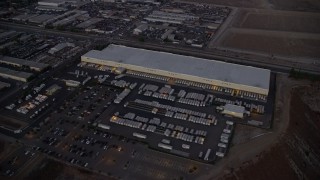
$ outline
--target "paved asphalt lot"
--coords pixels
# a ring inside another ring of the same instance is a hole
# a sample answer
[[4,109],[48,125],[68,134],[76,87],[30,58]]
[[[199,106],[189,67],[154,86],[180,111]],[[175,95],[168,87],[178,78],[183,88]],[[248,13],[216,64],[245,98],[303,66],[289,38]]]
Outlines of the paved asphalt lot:
[[[171,179],[183,177],[197,177],[207,169],[211,165],[200,163],[203,162],[207,163],[216,160],[215,152],[223,129],[226,125],[226,120],[231,118],[222,116],[215,112],[215,106],[199,107],[152,97],[148,97],[138,93],[141,84],[151,84],[163,87],[166,83],[164,82],[130,76],[123,77],[120,79],[132,83],[136,82],[138,84],[125,99],[120,104],[114,104],[113,101],[118,94],[122,92],[123,88],[116,87],[110,84],[116,75],[109,72],[103,72],[88,68],[82,68],[74,66],[68,69],[65,73],[56,75],[54,78],[47,81],[48,87],[53,84],[57,84],[62,87],[58,92],[48,99],[50,101],[56,99],[44,114],[31,126],[27,129],[28,133],[21,141],[36,151],[42,152],[50,156],[64,161],[71,164],[106,174],[127,179],[132,179],[132,177],[139,179],[143,178],[148,179]],[[150,118],[156,117],[169,124],[179,125],[191,129],[208,131],[203,145],[192,142],[187,142],[170,137],[166,137],[160,132],[152,133],[117,124],[110,122],[110,119],[115,112],[119,112],[119,116],[132,112],[140,116]],[[217,126],[212,125],[208,126],[168,117],[124,106],[125,102],[130,102],[138,99],[152,101],[158,101],[159,103],[215,115],[218,120]],[[84,77],[76,78],[76,75],[72,74],[76,69],[88,74],[93,78],[86,85],[79,88],[67,88],[62,80],[66,79],[79,80],[83,81]],[[231,97],[224,94],[219,94],[199,89],[177,85],[170,85],[175,91],[174,95],[182,89],[188,92],[193,92],[200,93],[205,95],[209,93],[221,98],[236,99],[235,97]],[[166,139],[170,140],[174,151],[165,150],[156,146],[162,139]],[[110,76],[103,84],[97,84],[93,77],[98,75],[108,75]],[[141,142],[132,136],[133,132],[137,132],[147,135],[147,138]],[[111,126],[110,131],[93,126],[94,123],[101,123]],[[204,155],[209,148],[213,150],[207,162],[203,160]],[[184,152],[190,155],[187,159],[176,156],[177,152]],[[186,144],[190,145],[190,149],[183,149],[181,144]],[[198,157],[200,151],[204,152],[201,160]],[[195,167],[199,169],[191,173],[189,171]],[[254,100],[241,100],[245,101],[258,103]]]

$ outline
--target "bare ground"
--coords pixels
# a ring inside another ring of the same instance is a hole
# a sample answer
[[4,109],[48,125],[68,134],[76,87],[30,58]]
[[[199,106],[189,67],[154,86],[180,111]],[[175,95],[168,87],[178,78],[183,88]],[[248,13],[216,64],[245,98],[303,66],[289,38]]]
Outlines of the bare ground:
[[299,11],[310,11],[319,12],[320,10],[320,1],[316,0],[269,0],[269,1],[273,6],[276,9],[282,10]]
[[[319,58],[320,54],[318,48],[320,45],[320,13],[299,12],[281,11],[257,9],[238,9],[233,16],[228,17],[230,23],[222,25],[222,28],[218,31],[219,37],[213,39],[208,48],[215,48],[245,53],[272,56],[279,59],[289,59],[293,63],[306,59],[306,65],[312,67],[312,65],[308,65],[311,60],[313,63],[320,60]],[[282,64],[286,62],[278,62]]]
[[10,142],[4,139],[0,138],[0,161],[7,157],[10,153],[14,152],[18,147],[21,147],[18,144]]
[[243,28],[256,29],[266,30],[281,31],[297,32],[312,33],[320,33],[320,14],[316,13],[290,12],[286,11],[260,10],[258,11],[248,11],[242,10],[242,12],[238,14],[240,18],[233,23],[233,27]]
[[211,168],[209,173],[198,179],[213,179],[211,180],[220,179],[232,175],[234,171],[244,168],[253,163],[257,162],[262,156],[262,154],[278,143],[280,139],[284,136],[286,130],[289,124],[289,113],[290,109],[291,89],[296,86],[305,85],[309,83],[305,81],[298,81],[290,79],[285,75],[277,75],[275,108],[273,124],[272,128],[269,130],[263,130],[247,126],[237,125],[235,131],[234,138],[232,142],[232,146],[229,151],[227,156],[219,161]]
[[300,11],[320,12],[320,1],[316,0],[183,0],[186,1],[191,2],[206,3],[222,5],[229,6],[242,7],[249,8],[253,8],[270,9],[270,8],[279,10]]
[[268,0],[182,0],[186,2],[204,3],[220,5],[227,6],[241,7],[252,8],[270,8]]
[[306,57],[311,58],[320,57],[320,52],[317,50],[320,46],[320,35],[308,36],[304,34],[294,33],[284,33],[272,31],[260,31],[239,29],[234,29],[227,34],[225,34],[225,38],[221,44],[222,48],[243,50],[244,51],[249,52],[251,51],[261,53],[271,54],[288,57]]
[[[241,166],[231,170],[221,178],[229,180],[236,179],[254,180],[259,179],[309,179],[311,180],[320,178],[320,172],[318,171],[320,167],[320,114],[319,101],[317,101],[320,97],[320,84],[312,84],[312,86],[307,86],[295,88],[291,93],[291,100],[289,106],[290,108],[289,113],[290,113],[288,126],[280,137],[271,148],[266,149],[265,151],[258,155],[253,159],[246,162]],[[311,100],[312,96],[316,100]],[[304,103],[308,101],[308,105]]]
[[28,175],[24,177],[20,177],[26,180],[40,179],[65,180],[86,180],[90,179],[99,180],[113,180],[114,178],[101,175],[84,169],[78,168],[71,166],[65,164],[51,159],[43,159],[42,162],[38,162],[38,163],[37,167],[32,170],[31,171]]

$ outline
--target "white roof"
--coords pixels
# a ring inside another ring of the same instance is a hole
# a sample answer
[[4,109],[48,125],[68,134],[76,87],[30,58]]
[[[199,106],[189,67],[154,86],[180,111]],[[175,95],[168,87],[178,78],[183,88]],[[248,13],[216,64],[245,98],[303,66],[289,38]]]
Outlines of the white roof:
[[226,104],[224,107],[224,111],[226,111],[238,113],[243,114],[245,112],[245,108],[242,106],[235,105],[231,104]]
[[220,80],[221,81],[256,87],[269,90],[270,70],[247,66],[228,63],[212,60],[174,54],[165,52],[161,52],[124,46],[111,44],[108,47],[101,51],[93,50],[83,55],[85,57],[98,59],[139,66],[154,69],[158,69],[166,71],[189,75],[210,79]]

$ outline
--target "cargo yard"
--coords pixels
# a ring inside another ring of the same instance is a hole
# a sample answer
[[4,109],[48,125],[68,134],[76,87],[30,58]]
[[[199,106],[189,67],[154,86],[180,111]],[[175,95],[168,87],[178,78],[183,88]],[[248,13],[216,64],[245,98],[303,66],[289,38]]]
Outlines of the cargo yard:
[[[65,73],[59,74],[32,87],[26,89],[23,97],[5,105],[0,113],[19,118],[21,122],[27,123],[24,128],[11,126],[11,131],[19,135],[25,134],[23,141],[35,150],[79,167],[98,170],[105,167],[108,163],[97,163],[97,158],[108,156],[113,151],[126,154],[126,156],[117,158],[121,166],[116,165],[111,173],[121,174],[122,168],[130,171],[142,165],[132,163],[124,157],[139,158],[144,151],[154,154],[161,152],[173,157],[192,160],[196,162],[190,169],[181,165],[184,169],[181,173],[189,171],[193,172],[201,163],[212,164],[227,156],[232,140],[234,131],[238,123],[264,128],[270,128],[273,100],[273,86],[274,78],[270,71],[251,67],[237,66],[227,63],[220,64],[213,61],[206,62],[229,68],[243,69],[250,76],[251,71],[261,71],[261,76],[266,76],[266,90],[257,91],[258,88],[249,85],[243,86],[235,84],[230,86],[213,79],[207,83],[201,82],[201,74],[192,74],[193,70],[189,69],[191,79],[179,78],[176,73],[188,73],[186,72],[171,72],[174,76],[156,73],[155,68],[144,64],[148,72],[121,64],[114,65],[101,63],[102,61],[88,61],[91,51],[82,56],[82,61],[66,69]],[[117,61],[117,57],[112,55],[112,51],[101,50],[108,54],[110,60]],[[234,83],[244,83],[241,79],[221,78]],[[191,60],[188,56],[180,56],[180,62]],[[245,92],[237,94],[235,87],[244,88]],[[158,172],[159,179],[165,178],[169,175]],[[122,48],[115,45],[109,45],[106,49]],[[139,49],[133,49],[131,53],[141,53]],[[11,169],[8,175],[19,171]],[[140,57],[129,53],[129,56]],[[153,53],[165,53],[149,51]]]

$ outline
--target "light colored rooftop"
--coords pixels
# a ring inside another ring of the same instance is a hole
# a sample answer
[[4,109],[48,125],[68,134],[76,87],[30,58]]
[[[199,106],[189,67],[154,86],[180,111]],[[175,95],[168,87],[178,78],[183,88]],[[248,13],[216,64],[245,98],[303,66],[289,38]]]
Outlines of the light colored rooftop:
[[4,56],[0,57],[0,63],[16,64],[17,65],[26,66],[34,68],[43,69],[49,66],[49,65],[42,63],[35,62],[17,58],[7,56]]
[[245,107],[231,104],[227,104],[224,106],[224,110],[237,113],[244,113],[245,111]]
[[96,59],[113,61],[121,63],[134,65],[154,69],[158,69],[166,71],[195,76],[209,79],[213,79],[222,81],[266,89],[269,89],[270,74],[270,70],[248,66],[234,64],[188,56],[173,54],[171,53],[154,51],[112,44],[103,50],[102,51],[92,50],[82,56]]

